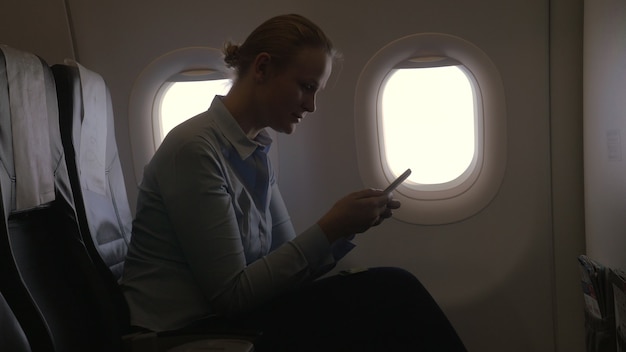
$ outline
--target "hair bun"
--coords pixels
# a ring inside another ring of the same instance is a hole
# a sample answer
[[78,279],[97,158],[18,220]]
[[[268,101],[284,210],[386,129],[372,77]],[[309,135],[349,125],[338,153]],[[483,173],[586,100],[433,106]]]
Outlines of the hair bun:
[[229,42],[227,42],[224,47],[224,61],[228,67],[234,68],[238,68],[239,60],[239,54],[240,46],[236,44],[233,44]]

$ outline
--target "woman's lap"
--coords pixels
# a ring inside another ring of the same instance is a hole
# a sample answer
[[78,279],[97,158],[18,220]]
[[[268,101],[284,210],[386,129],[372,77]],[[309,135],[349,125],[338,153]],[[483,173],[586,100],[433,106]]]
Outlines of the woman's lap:
[[249,329],[256,329],[264,332],[255,345],[258,352],[269,351],[397,351],[466,351],[456,333],[439,307],[428,292],[413,275],[404,270],[396,268],[372,268],[367,270],[347,275],[336,275],[316,281],[298,290],[284,295],[260,308],[237,319],[236,325]]

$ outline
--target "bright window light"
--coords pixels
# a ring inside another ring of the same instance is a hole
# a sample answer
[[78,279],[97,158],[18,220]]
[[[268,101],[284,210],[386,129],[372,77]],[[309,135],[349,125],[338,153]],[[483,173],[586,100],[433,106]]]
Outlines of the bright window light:
[[355,92],[354,117],[359,172],[365,185],[371,185],[383,189],[407,168],[412,170],[411,177],[397,188],[393,196],[404,204],[393,213],[397,219],[415,224],[449,224],[467,218],[485,208],[498,193],[506,170],[507,140],[506,105],[501,77],[497,68],[487,55],[475,45],[459,37],[441,33],[419,33],[397,39],[384,46],[369,60],[359,76]]
[[186,120],[208,109],[215,95],[225,95],[229,90],[232,83],[230,79],[219,79],[215,80],[176,82],[169,85],[162,98],[160,110],[161,114],[161,139],[163,139],[171,129]]
[[476,153],[476,109],[472,85],[465,72],[457,66],[426,68],[405,68],[392,70],[382,90],[381,105],[382,147],[389,169],[396,176],[409,167],[413,171],[408,181],[419,184],[440,184],[452,181],[461,176],[471,165]]

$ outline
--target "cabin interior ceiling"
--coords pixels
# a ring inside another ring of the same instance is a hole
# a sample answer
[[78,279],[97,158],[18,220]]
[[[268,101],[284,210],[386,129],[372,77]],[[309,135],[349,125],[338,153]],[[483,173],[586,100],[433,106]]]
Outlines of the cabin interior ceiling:
[[[301,193],[284,196],[288,205],[298,199],[315,199],[305,211],[291,214],[297,230],[302,230],[340,195],[363,186],[359,177],[353,129],[353,100],[335,98],[337,92],[354,92],[356,81],[367,61],[379,48],[400,37],[420,32],[447,32],[485,48],[505,79],[520,82],[506,88],[508,115],[520,114],[520,118],[508,122],[509,130],[524,131],[526,135],[509,137],[510,158],[506,174],[525,173],[524,167],[538,165],[538,172],[523,182],[507,177],[501,192],[509,197],[498,197],[480,216],[438,228],[390,222],[385,231],[394,232],[393,243],[420,241],[415,255],[396,259],[375,249],[390,245],[383,236],[358,243],[362,253],[368,253],[367,263],[411,267],[428,286],[444,287],[450,273],[459,271],[458,287],[469,292],[466,298],[455,292],[433,291],[469,348],[476,351],[583,351],[582,308],[575,256],[584,252],[584,229],[582,171],[582,106],[570,102],[581,101],[582,0],[532,0],[430,1],[416,23],[414,12],[401,10],[405,5],[420,11],[412,0],[373,1],[365,7],[362,1],[302,0],[274,0],[268,1],[230,0],[227,5],[201,0],[166,1],[0,0],[0,43],[38,54],[51,65],[72,57],[104,77],[111,91],[116,119],[116,135],[132,209],[137,192],[130,142],[128,107],[134,81],[153,59],[181,47],[202,46],[221,48],[225,39],[240,42],[259,22],[279,13],[300,12],[321,25],[346,56],[343,64],[333,74],[326,90],[320,93],[316,123],[307,121],[300,128],[308,130],[294,137],[278,137],[281,169],[289,167],[290,176],[281,175],[281,187]],[[508,225],[491,224],[489,219],[499,219],[515,200],[523,211]],[[519,151],[535,141],[546,144],[552,155],[537,155]],[[499,282],[487,292],[472,282],[478,277]],[[545,198],[538,209],[523,196],[530,192]],[[488,21],[477,21],[467,14],[494,13]],[[530,129],[523,117],[546,116]],[[494,257],[494,263],[474,261],[471,256]],[[524,56],[524,66],[508,63],[514,56]],[[488,44],[514,42],[518,50]],[[538,72],[543,81],[518,78]],[[502,231],[521,233],[520,238],[499,236]],[[529,236],[542,246],[530,248],[524,236]],[[526,284],[535,282],[550,289],[536,290]],[[341,170],[312,175],[305,170]],[[551,266],[533,258],[554,258]],[[444,253],[441,258],[425,257],[424,253]],[[445,256],[459,258],[458,262],[445,261]],[[392,22],[393,30],[378,31]],[[446,14],[445,26],[439,19],[438,14]],[[580,56],[565,65],[573,53]],[[358,257],[344,265],[360,263]],[[522,23],[531,17],[537,23]],[[480,323],[473,323],[472,317],[480,317]],[[427,270],[437,265],[437,273]],[[526,258],[523,268],[519,258]],[[320,140],[336,141],[331,145]],[[539,90],[541,95],[527,94]],[[543,318],[533,319],[535,312]]]

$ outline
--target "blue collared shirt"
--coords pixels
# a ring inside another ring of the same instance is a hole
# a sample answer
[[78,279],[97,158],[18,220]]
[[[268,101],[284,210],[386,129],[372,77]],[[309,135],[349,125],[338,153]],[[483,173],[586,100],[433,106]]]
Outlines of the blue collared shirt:
[[253,308],[280,293],[318,277],[332,268],[337,260],[348,252],[354,245],[346,241],[338,241],[331,247],[322,230],[316,224],[296,236],[276,181],[276,177],[269,161],[260,161],[267,169],[259,171],[255,153],[267,153],[272,140],[264,130],[253,141],[247,137],[217,96],[209,110],[183,123],[170,132],[145,169],[139,192],[136,217],[133,223],[133,233],[121,285],[130,308],[132,324],[157,331],[181,328],[197,319],[213,314],[230,315]]

